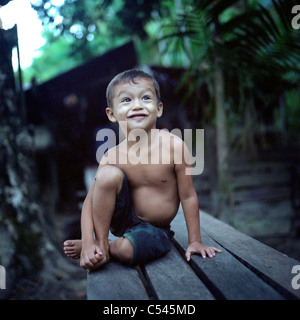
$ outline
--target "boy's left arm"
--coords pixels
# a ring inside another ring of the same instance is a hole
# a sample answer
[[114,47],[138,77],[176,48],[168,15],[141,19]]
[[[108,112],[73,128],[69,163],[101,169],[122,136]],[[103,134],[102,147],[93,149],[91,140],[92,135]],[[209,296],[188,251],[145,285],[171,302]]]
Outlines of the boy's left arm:
[[[185,169],[192,166],[185,163],[185,159],[191,156],[184,142],[181,146],[183,151],[182,158],[182,162],[175,165],[179,196],[182,206],[186,222],[188,233],[188,237],[189,245],[187,249],[185,255],[187,260],[189,262],[191,254],[198,253],[205,259],[207,254],[211,258],[215,256],[215,252],[222,252],[217,248],[209,246],[202,243],[201,235],[200,230],[200,225],[199,206],[198,197],[193,185],[192,175],[187,175]],[[183,157],[185,152],[185,158]]]

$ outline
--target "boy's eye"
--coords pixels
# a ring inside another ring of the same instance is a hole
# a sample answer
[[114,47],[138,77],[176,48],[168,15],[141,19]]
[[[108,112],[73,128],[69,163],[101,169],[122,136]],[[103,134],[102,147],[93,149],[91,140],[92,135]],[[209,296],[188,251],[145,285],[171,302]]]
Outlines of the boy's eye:
[[146,100],[152,99],[148,96],[145,96],[141,99]]
[[124,100],[123,98],[121,102],[130,102],[130,99],[128,98],[124,98]]

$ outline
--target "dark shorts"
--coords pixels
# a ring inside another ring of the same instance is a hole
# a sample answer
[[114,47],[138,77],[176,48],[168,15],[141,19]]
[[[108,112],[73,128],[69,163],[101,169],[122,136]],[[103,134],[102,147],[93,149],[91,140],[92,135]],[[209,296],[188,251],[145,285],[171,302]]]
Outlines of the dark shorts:
[[111,223],[110,230],[114,235],[119,237],[123,236],[131,241],[133,248],[133,256],[130,262],[130,265],[134,265],[148,262],[154,259],[156,259],[170,251],[171,247],[171,240],[175,233],[169,229],[171,228],[159,228],[152,225],[150,223],[144,222],[137,217],[134,211],[130,196],[128,182],[124,173],[123,185],[120,192],[117,196],[115,207]]

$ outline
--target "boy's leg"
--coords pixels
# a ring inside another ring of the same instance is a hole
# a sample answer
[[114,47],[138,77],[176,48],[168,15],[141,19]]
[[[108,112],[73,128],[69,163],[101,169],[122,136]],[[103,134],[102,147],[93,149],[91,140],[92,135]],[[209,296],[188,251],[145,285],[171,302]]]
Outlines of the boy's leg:
[[130,262],[129,260],[130,265],[143,264],[156,259],[160,257],[170,251],[171,247],[171,239],[173,238],[174,232],[167,228],[159,228],[152,225],[150,223],[144,222],[135,227],[128,230],[124,233],[124,237],[131,243],[133,248],[131,257]]
[[[97,244],[102,250],[104,254],[103,258],[95,266],[96,269],[109,260],[109,252],[115,258],[123,262],[129,262],[133,254],[133,248],[131,242],[126,238],[122,237],[122,235],[127,228],[140,222],[132,210],[127,179],[121,170],[117,167],[108,165],[102,168],[97,174],[95,181],[92,200],[93,206],[93,220]],[[68,240],[64,242],[64,250],[66,255],[71,258],[79,258],[82,247],[82,240]],[[108,244],[108,229],[111,228],[112,233],[120,238]]]
[[[128,182],[123,172],[118,167],[110,166],[105,166],[100,170],[95,183],[93,197],[93,215],[95,232],[97,244],[100,248],[106,252],[108,259],[108,248],[111,255],[116,259],[122,262],[133,264],[146,262],[159,257],[169,251],[171,247],[170,240],[166,232],[159,228],[157,228],[148,223],[145,223],[136,217],[130,199]],[[108,244],[108,240],[109,228],[115,236],[121,237]],[[97,267],[107,262],[104,255],[104,261],[97,265]]]
[[116,240],[112,241],[110,244],[110,252],[111,256],[121,262],[127,263],[131,263],[130,262],[133,256],[133,247],[129,239],[128,239],[124,237],[121,237]]
[[96,176],[95,181],[92,200],[93,218],[96,242],[97,244],[103,252],[103,255],[101,260],[97,266],[98,267],[105,263],[109,261],[109,246],[108,237],[110,226],[111,221],[115,206],[117,194],[119,193],[122,187],[123,179],[123,172],[117,167],[108,165],[100,169]]

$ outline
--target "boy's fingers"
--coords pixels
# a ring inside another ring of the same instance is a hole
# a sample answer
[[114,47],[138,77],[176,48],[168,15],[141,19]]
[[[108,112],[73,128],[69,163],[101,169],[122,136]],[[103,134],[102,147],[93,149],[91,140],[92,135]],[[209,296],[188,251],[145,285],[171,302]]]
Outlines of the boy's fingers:
[[97,263],[103,259],[103,254],[101,253],[102,254],[96,253],[95,256],[95,261],[96,259],[95,263]]
[[93,265],[97,263],[98,263],[98,258],[97,260],[98,257],[96,252],[95,256],[90,259],[90,261]]
[[191,255],[196,252],[192,249],[188,248],[186,251],[186,254],[185,254],[187,261],[190,261]]
[[214,249],[213,248],[209,250],[208,255],[210,258],[213,258],[216,254]]
[[80,263],[80,265],[83,269],[87,269],[93,266],[93,264],[91,262],[83,261]]
[[185,254],[186,260],[189,261],[190,261],[190,258],[191,254],[190,250],[187,250]]
[[[215,257],[217,251],[218,253],[223,252],[219,249],[214,247],[210,247],[210,248],[205,249],[201,249],[198,253],[205,259],[207,255],[208,256],[211,258]],[[188,248],[185,254],[186,260],[189,261],[192,254],[196,252]]]
[[[81,260],[80,265],[83,269],[89,269],[91,270],[99,261],[96,256],[96,255],[91,256],[91,257],[87,255]],[[101,259],[100,255],[99,256]]]
[[95,253],[101,256],[103,255],[103,253],[101,249],[97,247],[96,246],[96,250]]

